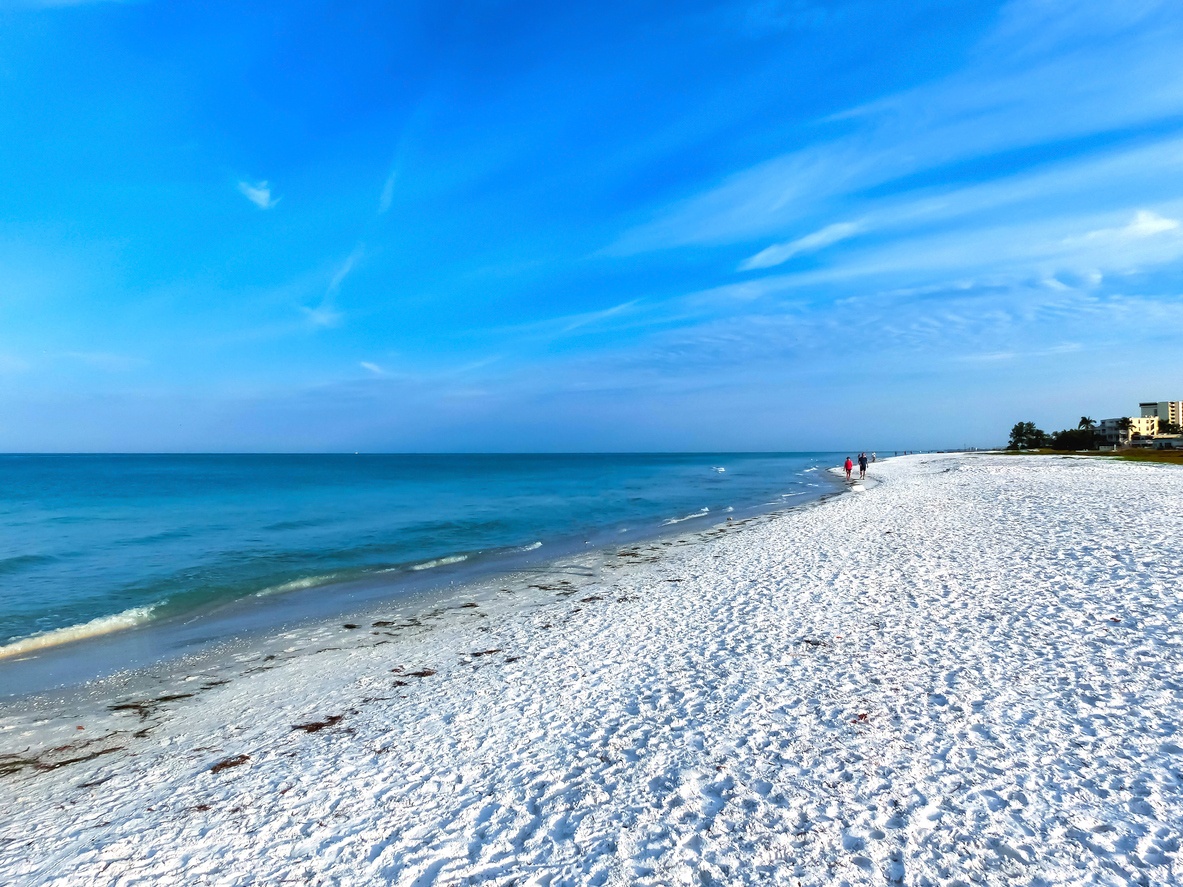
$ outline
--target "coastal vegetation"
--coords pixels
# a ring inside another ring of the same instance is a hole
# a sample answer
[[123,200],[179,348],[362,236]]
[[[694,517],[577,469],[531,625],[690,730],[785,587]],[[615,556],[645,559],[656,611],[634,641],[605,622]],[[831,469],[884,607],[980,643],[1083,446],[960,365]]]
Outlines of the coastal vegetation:
[[1019,454],[1028,455],[1070,455],[1145,463],[1159,463],[1183,465],[1183,449],[1128,448],[1115,451],[1109,450],[1066,450],[1047,447],[1018,450],[1009,448],[1004,451],[993,451],[1013,455]]
[[[1097,422],[1087,415],[1080,417],[1076,427],[1047,433],[1030,421],[1019,421],[1011,428],[1006,451],[1010,453],[1039,454],[1066,454],[1097,456],[1128,461],[1183,464],[1183,449],[1150,447],[1146,444],[1160,436],[1177,436],[1183,432],[1179,425],[1169,420],[1160,419],[1157,424],[1157,434],[1143,435],[1136,430],[1135,420],[1125,417],[1100,423],[1109,428],[1099,430]],[[1119,431],[1118,445],[1099,449],[1099,442],[1114,442],[1113,429]]]
[[[1183,449],[1161,449],[1145,447],[1127,447],[1116,449],[1097,450],[1095,445],[1094,424],[1088,417],[1082,417],[1077,429],[1067,429],[1049,434],[1040,429],[1032,422],[1019,422],[1012,427],[1006,452],[1013,454],[1020,453],[1031,455],[1060,455],[1071,453],[1075,455],[1094,456],[1134,462],[1176,464],[1183,465]],[[1163,432],[1169,434],[1179,434],[1179,426],[1168,422],[1163,424]],[[1127,418],[1122,424],[1127,432],[1130,424]]]
[[1076,429],[1066,429],[1050,433],[1041,430],[1032,422],[1018,422],[1011,428],[1007,450],[1029,450],[1043,448],[1068,451],[1091,450],[1095,448],[1094,422],[1083,416],[1079,425]]
[[1103,454],[1097,454],[1134,462],[1145,462],[1177,464],[1183,465],[1183,450],[1177,449],[1128,448],[1114,452],[1107,452]]
[[1147,442],[1163,437],[1174,437],[1183,433],[1179,424],[1166,420],[1158,420],[1156,433],[1144,434],[1135,429],[1135,421],[1129,417],[1106,421],[1108,432],[1098,432],[1098,422],[1087,416],[1082,416],[1076,427],[1047,433],[1029,421],[1017,422],[1010,431],[1007,447],[1007,451],[1096,452],[1100,443],[1115,443],[1112,433],[1114,426],[1119,434],[1116,447],[1106,447],[1104,452],[1143,461],[1177,461],[1169,456],[1163,459],[1130,455],[1126,450],[1134,450],[1140,454],[1165,451],[1149,449]]
[[1040,448],[1048,445],[1049,437],[1044,431],[1036,427],[1033,422],[1023,421],[1016,423],[1011,429],[1007,450],[1019,450]]

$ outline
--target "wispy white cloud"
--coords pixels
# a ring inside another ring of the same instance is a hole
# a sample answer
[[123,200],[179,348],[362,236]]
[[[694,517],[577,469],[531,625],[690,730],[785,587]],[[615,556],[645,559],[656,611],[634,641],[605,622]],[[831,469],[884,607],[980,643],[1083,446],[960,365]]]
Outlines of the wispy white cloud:
[[379,197],[379,205],[378,214],[385,214],[391,208],[398,176],[397,170],[393,170],[389,175],[385,181]]
[[342,284],[356,266],[364,254],[364,245],[358,245],[337,270],[332,277],[328,286],[327,295],[334,295],[340,288]]
[[1092,231],[1084,236],[1089,239],[1140,239],[1179,229],[1181,224],[1179,220],[1164,217],[1152,211],[1143,209],[1137,211],[1133,220],[1127,226]]
[[359,244],[334,272],[329,281],[320,303],[316,307],[301,306],[301,310],[312,325],[318,328],[332,328],[340,325],[344,319],[343,313],[336,308],[335,300],[344,282],[356,267],[364,255],[364,245]]
[[358,364],[364,369],[376,376],[383,376],[387,375],[386,371],[380,366],[374,363],[366,361],[362,361]]
[[558,321],[558,333],[569,333],[581,329],[596,326],[607,320],[630,312],[637,307],[639,300],[632,300],[602,310],[571,315]]
[[[1183,111],[1183,87],[1177,48],[1183,38],[1183,22],[1174,3],[1154,0],[1139,3],[1097,2],[1085,14],[1076,4],[1050,0],[1046,3],[1011,2],[1002,12],[997,29],[969,53],[967,65],[944,78],[832,116],[817,131],[830,134],[840,124],[848,133],[837,138],[827,135],[796,150],[738,171],[701,191],[656,211],[652,220],[623,233],[609,249],[609,253],[630,254],[671,247],[738,243],[791,231],[827,215],[863,214],[876,192],[914,190],[927,180],[929,195],[938,200],[942,180],[959,176],[958,164],[981,163],[980,175],[988,176],[993,161],[1019,151],[1103,135],[1177,119]],[[1102,180],[1077,184],[1078,188],[1107,187]],[[1042,165],[1053,169],[1060,162],[1052,158]],[[1070,150],[1063,161],[1076,163]]]
[[668,379],[683,384],[714,382],[746,385],[745,379],[791,379],[798,384],[816,372],[847,380],[869,370],[885,386],[889,379],[916,373],[920,364],[926,376],[959,366],[975,372],[990,367],[1053,360],[1056,367],[1077,366],[1111,353],[1112,348],[1169,351],[1170,342],[1155,343],[1162,332],[1183,323],[1183,302],[1145,297],[1095,294],[1078,290],[1049,291],[1037,282],[956,280],[925,292],[871,292],[829,307],[823,312],[769,302],[760,311],[698,320],[627,346],[614,355],[596,355],[597,370],[581,373],[607,384],[644,378],[646,385]]
[[[1155,209],[1127,207],[1101,212],[1076,205],[1074,213],[1054,204],[1038,212],[1015,212],[1004,206],[978,212],[967,211],[964,204],[973,204],[976,195],[951,192],[948,203],[958,208],[928,206],[926,200],[897,202],[877,218],[878,239],[833,257],[824,267],[803,271],[768,275],[694,294],[696,299],[753,301],[809,287],[844,285],[871,280],[877,287],[914,288],[957,277],[1039,282],[1044,288],[1058,289],[1068,281],[1087,282],[1088,287],[1100,286],[1106,276],[1168,268],[1183,259],[1183,224],[1174,217],[1183,213],[1183,197]],[[1038,178],[1023,187],[1039,191]],[[938,220],[955,218],[957,223],[931,224]]]
[[522,324],[512,324],[481,331],[479,334],[530,340],[555,341],[577,335],[587,335],[647,326],[660,321],[659,314],[669,315],[669,308],[646,303],[638,298],[603,309],[562,315]]
[[339,326],[343,319],[343,315],[330,304],[323,302],[315,307],[299,306],[307,319],[314,327],[323,328],[331,328]]
[[816,251],[854,236],[864,228],[860,223],[844,222],[831,224],[812,233],[788,242],[771,245],[745,260],[739,265],[738,270],[743,271],[773,267],[788,261],[795,256]]
[[273,197],[269,182],[265,180],[255,183],[243,180],[238,182],[238,190],[257,207],[264,210],[272,209],[281,199]]
[[1080,343],[1066,342],[1046,348],[1024,351],[1005,350],[953,356],[955,361],[973,364],[994,364],[1010,361],[1057,357],[1082,351],[1083,347]]

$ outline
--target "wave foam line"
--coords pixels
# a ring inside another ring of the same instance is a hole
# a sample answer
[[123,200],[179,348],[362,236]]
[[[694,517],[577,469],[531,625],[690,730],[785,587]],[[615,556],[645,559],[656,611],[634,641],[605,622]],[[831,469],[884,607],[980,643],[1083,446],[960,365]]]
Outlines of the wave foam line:
[[293,591],[301,590],[330,583],[340,575],[336,573],[331,573],[297,579],[278,585],[265,588],[255,593],[256,598]]
[[411,566],[411,570],[418,571],[461,562],[468,559],[468,555],[453,555],[432,560]]
[[9,658],[88,638],[95,637],[131,628],[149,621],[152,617],[154,606],[133,608],[117,614],[97,618],[84,623],[51,630],[16,640],[0,647],[0,659]]
[[706,516],[709,512],[709,508],[705,507],[698,512],[682,517],[669,519],[663,522],[663,526],[671,525],[685,521]]

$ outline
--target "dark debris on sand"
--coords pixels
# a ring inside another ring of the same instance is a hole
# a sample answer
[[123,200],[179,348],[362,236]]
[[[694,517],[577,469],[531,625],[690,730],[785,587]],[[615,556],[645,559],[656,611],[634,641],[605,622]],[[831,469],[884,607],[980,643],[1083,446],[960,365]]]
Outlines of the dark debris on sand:
[[226,758],[214,764],[210,768],[210,773],[219,773],[225,770],[239,766],[250,760],[249,755],[243,754],[238,755]]
[[315,721],[293,725],[292,730],[299,730],[308,733],[314,733],[333,726],[340,722],[344,719],[344,715],[334,715],[328,717],[322,721]]

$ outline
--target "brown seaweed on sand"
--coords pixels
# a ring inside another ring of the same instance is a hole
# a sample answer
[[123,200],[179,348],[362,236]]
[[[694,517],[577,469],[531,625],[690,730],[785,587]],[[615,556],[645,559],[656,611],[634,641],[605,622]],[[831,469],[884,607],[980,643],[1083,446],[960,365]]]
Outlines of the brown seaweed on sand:
[[231,768],[239,766],[245,763],[250,759],[249,755],[243,754],[238,755],[226,758],[216,763],[210,767],[210,772],[214,773],[218,773]]
[[137,713],[142,720],[147,720],[161,704],[190,698],[195,694],[189,693],[174,693],[160,696],[152,699],[119,703],[108,706],[108,710],[115,712],[121,712],[125,711]]
[[337,724],[344,718],[344,715],[333,715],[322,721],[315,721],[291,726],[293,730],[300,730],[309,733],[314,733]]
[[401,666],[391,670],[394,672],[402,674],[403,676],[420,678],[429,677],[435,675],[436,671],[430,668],[425,668],[415,671],[409,672],[405,672]]

